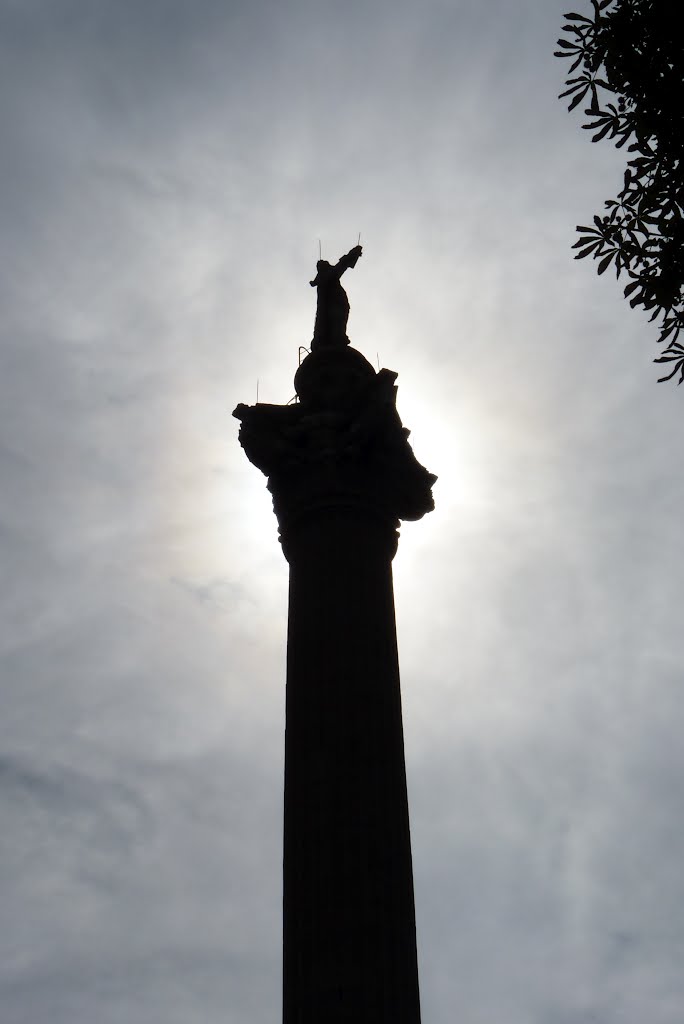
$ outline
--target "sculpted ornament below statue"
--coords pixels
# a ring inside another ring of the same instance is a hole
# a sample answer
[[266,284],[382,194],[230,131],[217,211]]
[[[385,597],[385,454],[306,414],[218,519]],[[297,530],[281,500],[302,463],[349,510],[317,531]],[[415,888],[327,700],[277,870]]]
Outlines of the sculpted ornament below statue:
[[362,253],[362,245],[356,245],[333,266],[328,261],[320,259],[317,263],[317,275],[309,284],[317,289],[317,309],[311,351],[319,348],[345,346],[350,344],[346,329],[350,306],[346,293],[341,283],[341,275],[348,269],[354,267]]

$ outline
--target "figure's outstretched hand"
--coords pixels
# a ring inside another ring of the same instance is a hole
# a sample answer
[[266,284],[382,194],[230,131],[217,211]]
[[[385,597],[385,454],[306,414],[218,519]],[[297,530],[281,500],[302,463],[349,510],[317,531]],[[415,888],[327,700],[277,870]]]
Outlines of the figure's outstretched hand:
[[353,248],[340,260],[338,265],[340,266],[342,272],[346,269],[355,267],[357,261],[362,254],[362,246],[359,244]]

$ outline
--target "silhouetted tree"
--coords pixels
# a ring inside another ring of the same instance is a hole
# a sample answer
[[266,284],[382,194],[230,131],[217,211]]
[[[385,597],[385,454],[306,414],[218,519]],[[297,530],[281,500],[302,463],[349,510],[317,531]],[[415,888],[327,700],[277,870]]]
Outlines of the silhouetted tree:
[[[669,342],[656,362],[673,364],[671,372],[659,380],[668,380],[680,373],[678,384],[684,380],[684,344],[678,338],[684,327],[684,37],[677,25],[677,0],[591,0],[593,17],[573,12],[566,14],[556,57],[568,57],[572,61],[561,97],[570,96],[569,111],[588,98],[585,114],[591,119],[581,127],[593,131],[592,142],[610,138],[632,155],[624,172],[624,184],[616,199],[605,201],[606,215],[593,217],[593,226],[577,226],[580,237],[573,247],[579,249],[575,259],[589,255],[598,260],[599,275],[613,262],[618,278],[623,271],[630,280],[623,291],[632,307],[641,306],[652,312],[651,321],[662,315],[659,342]],[[617,103],[606,102],[607,94],[614,94]]]

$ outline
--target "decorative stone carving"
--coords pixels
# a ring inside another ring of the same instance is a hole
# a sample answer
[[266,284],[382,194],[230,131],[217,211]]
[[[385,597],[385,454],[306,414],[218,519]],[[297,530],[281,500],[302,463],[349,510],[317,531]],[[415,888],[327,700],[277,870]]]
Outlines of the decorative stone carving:
[[431,489],[436,478],[417,461],[408,441],[409,432],[402,424],[396,408],[396,373],[383,368],[377,374],[361,354],[352,348],[319,350],[310,354],[302,363],[295,378],[299,402],[285,406],[259,404],[254,406],[238,405],[233,414],[241,421],[239,438],[248,458],[267,475],[282,536],[291,524],[312,509],[362,507],[394,522],[399,519],[417,520],[434,508]]

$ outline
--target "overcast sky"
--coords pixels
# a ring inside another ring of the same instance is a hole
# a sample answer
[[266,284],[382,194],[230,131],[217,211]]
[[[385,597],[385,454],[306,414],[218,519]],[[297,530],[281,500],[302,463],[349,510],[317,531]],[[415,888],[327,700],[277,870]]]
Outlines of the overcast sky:
[[316,293],[309,287],[319,249],[332,261],[362,238],[364,257],[347,277],[352,344],[399,375],[399,409],[420,461],[438,475],[435,513],[403,527],[395,571],[424,1024],[680,1024],[684,1010],[684,850],[681,637],[684,392],[656,382],[656,329],[622,300],[621,284],[572,259],[573,234],[619,187],[623,156],[591,142],[557,99],[566,66],[551,56],[566,0],[347,0],[0,0],[1,278],[0,741],[0,1019],[5,1024],[271,1024],[280,1014],[282,791],[287,573],[264,480],[237,445],[236,403],[288,399],[299,348],[311,340]]

